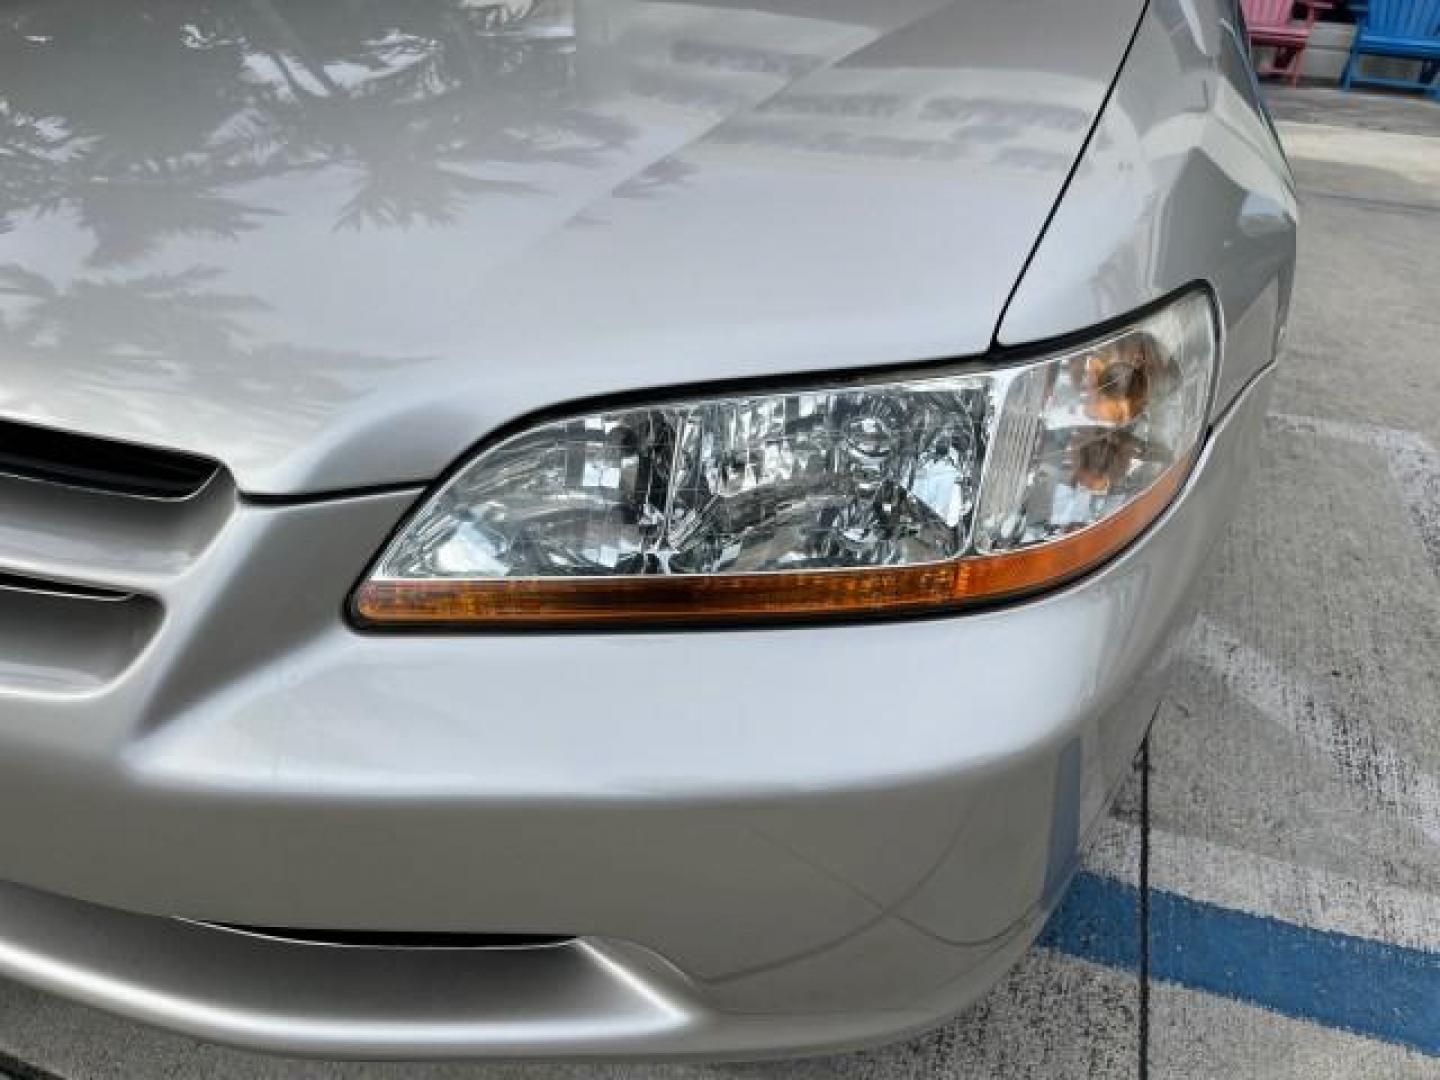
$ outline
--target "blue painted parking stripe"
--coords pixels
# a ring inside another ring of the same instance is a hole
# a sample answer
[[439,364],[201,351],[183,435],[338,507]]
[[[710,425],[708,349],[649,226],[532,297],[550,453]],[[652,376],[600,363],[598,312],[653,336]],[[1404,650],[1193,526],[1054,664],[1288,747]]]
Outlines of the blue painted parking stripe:
[[[1413,1048],[1440,1057],[1440,955],[1337,933],[1321,931],[1196,901],[1167,891],[1150,891],[1151,977],[1260,1006],[1280,1014]],[[1139,961],[1139,892],[1135,887],[1083,871],[1041,937],[1041,944],[1092,962],[1134,971]]]
[[1040,945],[1108,966],[1138,972],[1140,955],[1138,913],[1139,891],[1111,878],[1082,871],[1076,875],[1061,905],[1052,916],[1039,940]]

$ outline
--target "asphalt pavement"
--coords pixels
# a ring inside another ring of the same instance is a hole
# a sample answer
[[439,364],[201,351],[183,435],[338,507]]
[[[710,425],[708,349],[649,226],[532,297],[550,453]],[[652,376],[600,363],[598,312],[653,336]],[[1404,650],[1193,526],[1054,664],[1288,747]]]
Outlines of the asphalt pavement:
[[1059,915],[1018,969],[972,1011],[925,1037],[861,1054],[767,1065],[588,1067],[335,1065],[248,1055],[161,1033],[0,981],[0,1074],[82,1080],[225,1078],[468,1080],[719,1080],[1013,1078],[1440,1078],[1440,446],[1440,106],[1416,99],[1305,89],[1274,91],[1273,105],[1302,190],[1303,241],[1291,332],[1255,477],[1204,586],[1203,615],[1135,777]]

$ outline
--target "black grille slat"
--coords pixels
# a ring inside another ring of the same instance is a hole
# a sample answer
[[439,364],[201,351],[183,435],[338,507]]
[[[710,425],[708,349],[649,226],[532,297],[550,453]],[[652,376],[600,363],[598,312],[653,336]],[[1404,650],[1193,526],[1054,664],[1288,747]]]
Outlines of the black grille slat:
[[0,591],[12,591],[78,599],[112,602],[129,600],[132,593],[67,582],[61,582],[0,571]]
[[0,473],[29,479],[136,497],[169,500],[184,500],[201,491],[220,469],[214,461],[195,455],[126,443],[13,422],[0,421]]

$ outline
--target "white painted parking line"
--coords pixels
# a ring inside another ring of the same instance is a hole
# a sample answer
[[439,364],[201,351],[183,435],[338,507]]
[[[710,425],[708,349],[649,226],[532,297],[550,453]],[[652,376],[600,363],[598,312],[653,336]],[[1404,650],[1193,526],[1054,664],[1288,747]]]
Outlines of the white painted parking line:
[[1379,740],[1374,725],[1349,719],[1324,690],[1301,680],[1215,622],[1204,618],[1198,620],[1187,646],[1188,656],[1210,669],[1229,688],[1316,753],[1326,758],[1342,774],[1401,822],[1420,831],[1431,842],[1440,844],[1440,779],[1417,768],[1411,758]]
[[1384,455],[1388,470],[1397,485],[1403,502],[1427,551],[1432,567],[1440,574],[1440,453],[1419,433],[1377,425],[1282,413],[1272,413],[1268,419],[1272,425],[1290,433],[1310,434],[1374,448]]

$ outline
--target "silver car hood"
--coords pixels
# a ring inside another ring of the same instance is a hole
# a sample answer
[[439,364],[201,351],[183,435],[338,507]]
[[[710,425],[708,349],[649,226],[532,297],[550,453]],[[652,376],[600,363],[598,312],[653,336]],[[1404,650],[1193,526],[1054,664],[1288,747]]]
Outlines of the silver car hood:
[[975,355],[991,346],[1000,314],[1102,103],[1140,13],[1141,0],[853,0],[441,0],[207,4],[182,0],[8,4],[0,35],[0,416],[217,457],[249,493],[289,494],[429,479],[494,427],[532,410],[590,395],[711,380]]

